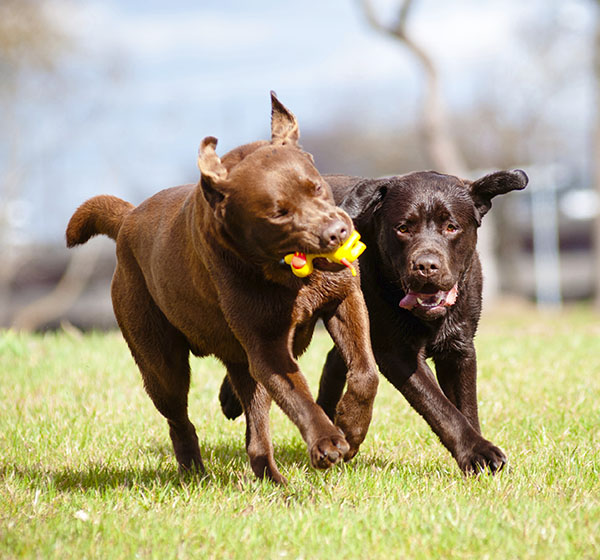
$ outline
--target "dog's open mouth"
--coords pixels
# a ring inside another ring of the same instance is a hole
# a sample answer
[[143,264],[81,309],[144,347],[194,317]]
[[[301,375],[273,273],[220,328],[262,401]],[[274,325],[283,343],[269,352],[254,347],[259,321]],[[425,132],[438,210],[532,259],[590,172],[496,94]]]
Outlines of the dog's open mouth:
[[427,311],[445,307],[449,307],[455,304],[458,293],[458,288],[456,283],[449,291],[439,291],[432,293],[421,293],[413,291],[408,291],[406,295],[399,302],[399,307],[409,310],[418,310]]
[[307,253],[298,251],[284,255],[283,262],[291,267],[293,273],[297,276],[302,278],[308,276],[313,271],[313,261],[316,261],[317,267],[323,270],[340,270],[339,267],[329,268],[326,263],[327,261],[335,265],[341,265],[349,269],[353,276],[357,276],[356,270],[352,264],[362,253],[365,249],[366,245],[360,241],[360,234],[354,229],[346,240],[333,251],[325,253]]
[[325,271],[339,271],[344,269],[345,265],[330,261],[326,258],[322,257],[319,257],[314,259],[313,263],[315,268]]

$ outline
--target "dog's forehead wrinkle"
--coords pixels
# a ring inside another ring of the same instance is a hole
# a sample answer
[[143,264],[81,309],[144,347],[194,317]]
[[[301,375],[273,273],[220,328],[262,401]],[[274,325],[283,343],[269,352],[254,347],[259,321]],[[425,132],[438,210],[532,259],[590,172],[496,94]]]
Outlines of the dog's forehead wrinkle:
[[427,211],[432,217],[436,217],[440,220],[446,220],[452,218],[466,218],[473,213],[474,206],[472,200],[465,189],[455,185],[449,185],[444,188],[434,191],[430,199],[430,204]]
[[440,175],[442,181],[438,180],[438,174],[430,172],[416,174],[412,177],[403,177],[390,183],[390,190],[384,201],[382,211],[384,220],[390,224],[435,222],[439,224],[452,219],[464,224],[472,220],[474,213],[474,204],[466,188],[461,184],[457,178]]
[[427,206],[426,211],[427,216],[433,219],[439,218],[440,219],[444,219],[448,217],[452,214],[451,210],[450,205],[445,197],[437,195],[439,196],[432,196]]

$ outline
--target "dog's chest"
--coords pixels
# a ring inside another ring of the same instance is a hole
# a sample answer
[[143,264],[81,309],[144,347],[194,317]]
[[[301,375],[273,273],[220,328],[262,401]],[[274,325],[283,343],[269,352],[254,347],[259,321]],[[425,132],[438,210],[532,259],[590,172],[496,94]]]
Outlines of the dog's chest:
[[324,312],[336,307],[344,298],[346,294],[341,284],[328,278],[328,275],[322,274],[303,285],[298,292],[294,302],[292,317],[293,324],[299,326],[306,324],[319,318]]
[[461,317],[454,314],[449,314],[441,323],[439,327],[433,332],[428,341],[426,347],[426,352],[428,356],[459,352],[463,352],[465,348],[465,341],[468,340],[467,329],[465,324]]

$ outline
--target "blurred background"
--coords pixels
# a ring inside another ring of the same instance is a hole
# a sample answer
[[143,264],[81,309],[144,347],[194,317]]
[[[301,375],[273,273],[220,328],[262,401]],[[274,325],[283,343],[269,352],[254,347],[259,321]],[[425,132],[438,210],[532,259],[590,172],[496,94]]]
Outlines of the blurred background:
[[314,155],[319,171],[378,177],[431,168],[472,179],[493,170],[520,167],[531,177],[527,190],[497,199],[480,236],[488,302],[517,297],[551,309],[572,301],[600,302],[599,243],[600,116],[600,2],[596,0],[453,0],[339,0],[294,2],[225,0],[220,2],[132,0],[0,0],[0,325],[39,330],[69,324],[82,328],[109,328],[115,325],[108,290],[114,266],[114,242],[96,238],[80,249],[66,251],[63,230],[78,204],[95,194],[112,193],[136,204],[162,188],[197,180],[196,154],[203,136],[218,136],[220,155],[242,143],[269,138],[271,88],[299,119],[302,146]]

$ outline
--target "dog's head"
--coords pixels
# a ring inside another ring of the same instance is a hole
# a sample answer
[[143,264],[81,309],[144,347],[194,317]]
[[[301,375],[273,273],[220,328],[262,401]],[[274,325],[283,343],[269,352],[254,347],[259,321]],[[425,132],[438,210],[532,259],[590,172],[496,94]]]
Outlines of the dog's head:
[[423,319],[430,320],[442,317],[455,302],[459,291],[461,280],[470,267],[476,247],[477,231],[483,217],[490,210],[494,196],[525,188],[528,181],[527,175],[521,170],[495,172],[473,181],[433,172],[421,172],[383,179],[366,179],[355,184],[342,200],[340,206],[347,211],[360,231],[371,239],[370,251],[377,245],[382,271],[404,292],[398,304]]
[[335,250],[347,239],[353,229],[352,221],[345,212],[336,207],[329,185],[315,168],[312,156],[301,149],[298,143],[299,129],[294,115],[281,104],[272,91],[271,141],[259,141],[234,149],[221,160],[215,152],[217,140],[212,137],[205,138],[200,146],[198,163],[201,173],[198,190],[212,209],[213,215],[227,236],[229,244],[238,252],[257,262],[277,262],[287,254],[297,251],[308,253],[327,253]]

